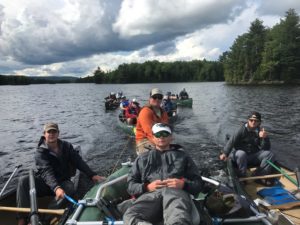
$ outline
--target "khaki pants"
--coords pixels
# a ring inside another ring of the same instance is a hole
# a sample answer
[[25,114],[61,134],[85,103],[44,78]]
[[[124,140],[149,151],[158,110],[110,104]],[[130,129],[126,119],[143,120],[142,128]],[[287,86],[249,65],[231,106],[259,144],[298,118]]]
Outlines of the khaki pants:
[[147,139],[143,139],[143,140],[137,142],[136,147],[136,151],[138,156],[139,155],[144,152],[149,151],[153,149],[155,149],[155,145]]

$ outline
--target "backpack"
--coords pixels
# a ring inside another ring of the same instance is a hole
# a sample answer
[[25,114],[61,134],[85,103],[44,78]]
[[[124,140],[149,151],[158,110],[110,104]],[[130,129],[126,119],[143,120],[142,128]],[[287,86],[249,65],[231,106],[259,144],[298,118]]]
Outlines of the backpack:
[[215,189],[215,190],[208,194],[205,200],[205,205],[211,215],[212,216],[225,219],[226,218],[245,218],[251,216],[251,213],[250,204],[246,198],[245,197],[232,192],[233,193],[222,192],[217,189]]

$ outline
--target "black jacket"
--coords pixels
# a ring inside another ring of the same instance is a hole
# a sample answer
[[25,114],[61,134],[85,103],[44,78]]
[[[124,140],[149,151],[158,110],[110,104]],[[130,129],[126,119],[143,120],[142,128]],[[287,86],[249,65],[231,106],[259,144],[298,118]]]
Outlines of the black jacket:
[[73,173],[76,168],[85,173],[90,178],[95,174],[83,160],[79,154],[74,150],[73,145],[65,141],[58,139],[58,143],[61,154],[57,156],[52,152],[50,151],[48,147],[45,143],[45,138],[41,136],[35,156],[35,160],[37,171],[36,175],[43,179],[46,184],[54,191],[59,185],[60,187],[60,182],[68,180],[74,175]]
[[228,156],[232,150],[233,148],[237,150],[242,150],[249,154],[257,152],[260,150],[270,150],[270,141],[268,137],[263,139],[259,137],[259,128],[253,131],[248,129],[247,124],[247,123],[241,126],[233,136],[231,136],[224,149],[224,153]]
[[203,186],[203,182],[199,173],[198,169],[195,164],[191,157],[178,145],[171,145],[171,149],[163,152],[156,150],[152,150],[144,153],[137,157],[129,173],[128,180],[128,190],[129,194],[136,196],[143,194],[146,190],[145,186],[153,181],[158,180],[164,180],[168,178],[176,178],[185,180],[184,190],[192,194],[196,194],[201,191]]

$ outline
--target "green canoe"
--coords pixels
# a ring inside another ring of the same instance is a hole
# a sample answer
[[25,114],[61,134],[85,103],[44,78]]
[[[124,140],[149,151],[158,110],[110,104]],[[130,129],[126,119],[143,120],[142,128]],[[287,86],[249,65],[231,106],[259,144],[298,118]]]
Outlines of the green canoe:
[[177,104],[177,106],[185,107],[189,107],[191,108],[193,104],[193,99],[191,98],[185,99],[181,99],[177,98],[179,99],[172,99],[173,102]]

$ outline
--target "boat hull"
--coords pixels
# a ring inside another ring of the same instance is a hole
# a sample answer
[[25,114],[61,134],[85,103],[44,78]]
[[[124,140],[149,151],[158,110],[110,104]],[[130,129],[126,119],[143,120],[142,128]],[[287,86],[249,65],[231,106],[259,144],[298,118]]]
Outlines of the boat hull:
[[[250,178],[241,182],[237,175],[236,170],[232,162],[228,159],[227,166],[228,173],[231,180],[232,185],[236,193],[247,197],[253,201],[256,200],[256,202],[265,202],[265,200],[260,196],[256,193],[261,190],[271,188],[266,186],[265,186],[256,182]],[[299,219],[300,211],[300,206],[285,210],[281,209],[275,209],[271,211],[262,205],[259,204],[258,207],[260,211],[268,215],[268,219],[272,224],[276,224],[275,222],[278,218],[278,224],[283,224],[287,225],[296,224],[300,224],[300,217]],[[281,187],[287,191],[292,192],[296,190],[296,186],[290,182],[287,178],[282,175],[278,174],[278,180],[282,186]],[[285,170],[288,174],[292,172],[288,168],[281,165],[281,168]],[[274,218],[272,213],[276,213],[276,218]],[[293,179],[297,178],[293,174]],[[260,223],[263,224],[265,223]]]
[[189,99],[173,99],[172,101],[177,104],[177,106],[185,107],[189,107],[192,108],[193,103],[193,99],[191,98],[187,98]]

